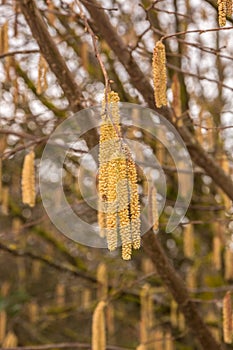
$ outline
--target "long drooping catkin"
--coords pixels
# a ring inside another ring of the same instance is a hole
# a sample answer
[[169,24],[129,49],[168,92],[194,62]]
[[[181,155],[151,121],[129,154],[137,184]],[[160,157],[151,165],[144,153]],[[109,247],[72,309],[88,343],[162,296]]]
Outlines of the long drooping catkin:
[[222,27],[226,25],[226,21],[227,7],[227,0],[218,0],[217,5],[218,3],[218,18],[219,26]]
[[153,186],[151,193],[151,201],[152,211],[153,229],[155,231],[157,231],[159,227],[159,218],[158,209],[157,196],[157,192],[155,187]]
[[47,82],[46,74],[48,69],[48,66],[46,61],[42,55],[40,55],[39,59],[38,68],[38,72],[37,89],[37,93],[40,94],[44,92],[47,88],[48,87]]
[[225,295],[223,299],[223,338],[225,343],[230,344],[232,343],[232,308],[231,293],[229,290]]
[[106,335],[105,322],[105,318],[104,311],[106,304],[104,301],[100,301],[94,311],[94,312],[92,320],[92,350],[105,350],[106,348]]
[[24,159],[23,169],[22,172],[22,200],[24,204],[27,204],[32,207],[35,205],[35,173],[34,162],[35,156],[34,151],[32,151],[26,155]]
[[194,254],[194,237],[193,226],[192,224],[188,224],[184,226],[183,241],[184,253],[185,257],[189,258],[193,258]]
[[131,258],[132,248],[131,229],[129,213],[129,184],[127,180],[127,163],[125,155],[123,154],[120,160],[120,168],[118,188],[119,211],[119,224],[120,234],[122,245],[122,257],[124,260],[128,260]]
[[16,347],[18,343],[18,339],[14,332],[10,331],[9,331],[6,336],[1,345],[3,346],[1,347],[5,349],[9,348]]
[[98,219],[100,230],[100,236],[105,237],[106,235],[109,251],[117,249],[118,237],[120,237],[122,245],[122,256],[125,261],[131,259],[132,248],[137,249],[140,247],[140,210],[137,183],[137,175],[135,163],[127,146],[122,142],[120,125],[119,98],[118,94],[111,91],[108,95],[107,106],[104,100],[102,107],[102,121],[100,129],[99,164],[99,208]]
[[226,15],[230,17],[231,15],[232,17],[232,9],[233,1],[231,0],[227,0],[226,5]]
[[158,41],[155,46],[153,53],[153,58],[152,63],[153,71],[154,93],[156,106],[159,108],[167,105],[166,88],[167,81],[166,68],[166,57],[165,48],[164,44],[160,41]]
[[224,256],[224,260],[225,268],[224,278],[227,280],[233,279],[233,251],[231,249],[227,248],[226,248]]
[[127,168],[127,172],[129,184],[130,204],[130,214],[131,224],[132,240],[133,248],[135,249],[139,249],[140,247],[141,242],[140,231],[140,210],[139,199],[137,183],[137,175],[136,168],[134,160],[133,160],[129,150],[128,147],[125,147],[126,158]]
[[140,337],[141,343],[147,344],[151,339],[151,332],[153,325],[153,305],[152,292],[151,288],[149,284],[145,284],[141,290],[140,295],[141,310],[140,331]]
[[97,275],[98,287],[97,292],[98,296],[98,300],[104,300],[107,298],[108,292],[108,276],[107,267],[105,263],[100,263],[97,268]]
[[[99,194],[100,198],[99,203],[99,212],[98,217],[100,229],[100,236],[104,237],[107,234],[108,246],[109,250],[114,250],[117,246],[117,219],[116,196],[117,174],[118,162],[116,157],[114,154],[119,146],[119,135],[120,131],[119,120],[119,112],[117,108],[117,104],[119,101],[118,93],[112,92],[108,94],[108,107],[110,110],[111,118],[108,118],[105,112],[105,101],[103,101],[102,114],[102,123],[100,129],[99,156],[99,162],[100,166],[99,171]],[[111,203],[111,207],[109,207],[109,203]]]
[[221,270],[221,250],[222,246],[220,237],[216,235],[216,236],[213,237],[213,249],[212,247],[213,255],[213,264],[216,270],[219,271]]

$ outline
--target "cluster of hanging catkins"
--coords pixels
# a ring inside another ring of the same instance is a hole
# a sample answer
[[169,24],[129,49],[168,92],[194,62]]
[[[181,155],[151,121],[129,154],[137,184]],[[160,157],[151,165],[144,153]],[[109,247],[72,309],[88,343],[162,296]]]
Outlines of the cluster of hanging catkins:
[[123,141],[121,137],[120,118],[118,103],[119,99],[118,94],[112,91],[107,96],[107,105],[105,100],[103,100],[102,117],[102,121],[100,129],[99,156],[99,202],[98,219],[101,237],[106,237],[109,250],[112,251],[116,249],[120,239],[122,246],[122,259],[127,260],[131,259],[132,249],[140,249],[140,209],[137,182],[137,176],[135,163],[127,146]]
[[233,3],[232,0],[219,0],[217,1],[218,7],[218,18],[219,26],[222,27],[226,25],[226,18],[232,16],[232,7]]

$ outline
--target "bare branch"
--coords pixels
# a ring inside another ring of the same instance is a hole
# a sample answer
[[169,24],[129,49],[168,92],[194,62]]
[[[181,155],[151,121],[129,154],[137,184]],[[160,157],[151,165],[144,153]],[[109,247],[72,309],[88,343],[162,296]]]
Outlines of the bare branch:
[[70,108],[74,111],[79,111],[82,107],[82,94],[78,86],[74,80],[72,75],[67,66],[56,45],[56,44],[50,35],[47,28],[42,16],[40,12],[37,8],[33,0],[27,1],[18,1],[19,6],[30,28],[32,33],[38,44],[41,52],[48,63],[51,70],[55,75],[67,98],[70,104]]

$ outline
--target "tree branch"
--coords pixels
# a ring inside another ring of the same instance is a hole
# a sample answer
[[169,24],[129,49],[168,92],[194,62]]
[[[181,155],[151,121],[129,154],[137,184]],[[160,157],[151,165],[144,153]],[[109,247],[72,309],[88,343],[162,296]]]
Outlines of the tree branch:
[[[158,113],[162,115],[172,123],[173,112],[169,107],[157,108],[154,103],[154,94],[153,89],[146,76],[140,69],[127,47],[117,33],[115,29],[110,22],[108,17],[104,11],[101,11],[96,8],[94,10],[93,4],[98,6],[97,1],[93,0],[89,2],[93,5],[89,5],[80,0],[89,12],[93,20],[101,35],[115,54],[127,71],[133,84],[141,94],[149,107],[153,109]],[[231,200],[233,200],[233,183],[230,177],[226,175],[224,171],[220,168],[213,158],[207,154],[194,137],[185,126],[181,127],[174,125],[186,144],[193,161],[199,166],[205,170],[205,171],[222,190],[228,195]]]
[[[8,347],[9,350],[47,350],[56,348],[57,349],[64,349],[68,348],[73,349],[71,348],[84,349],[89,349],[91,350],[91,344],[85,343],[71,342],[69,343],[58,343],[41,345],[37,345],[14,347]],[[134,348],[129,348],[107,345],[106,348],[108,350],[131,350]],[[0,350],[6,349],[4,348],[0,348]]]
[[209,349],[213,350],[222,349],[221,345],[216,342],[212,335],[210,331],[203,321],[198,311],[194,301],[193,302],[189,296],[188,291],[183,281],[169,262],[169,261],[158,240],[153,231],[150,231],[142,237],[143,247],[145,251],[151,259],[156,267],[157,272],[161,279],[170,291],[178,304],[180,309],[183,313],[185,317],[187,324],[191,330],[195,335],[204,349]]
[[69,102],[71,110],[76,112],[82,108],[82,100],[83,100],[81,92],[66,64],[55,43],[53,39],[50,35],[47,28],[46,24],[41,14],[37,8],[33,0],[29,0],[25,1],[18,1],[19,6],[30,28],[32,33],[40,48],[42,54],[48,63],[51,70],[55,75]]
[[[75,112],[79,111],[84,107],[82,94],[80,89],[73,78],[72,74],[69,70],[53,39],[50,35],[47,28],[46,24],[40,12],[36,6],[34,0],[29,0],[21,1],[17,0],[20,8],[31,30],[33,36],[37,42],[40,48],[41,52],[46,60],[51,70],[55,75],[64,93],[70,104],[69,109]],[[98,139],[98,135],[95,129],[89,131],[83,136],[89,148],[93,148],[96,144]]]

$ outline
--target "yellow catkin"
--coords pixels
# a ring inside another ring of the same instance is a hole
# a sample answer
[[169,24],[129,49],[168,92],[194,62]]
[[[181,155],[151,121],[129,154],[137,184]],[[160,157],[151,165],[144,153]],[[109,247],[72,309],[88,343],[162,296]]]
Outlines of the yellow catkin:
[[[180,124],[181,118],[178,118],[181,116],[182,112],[180,88],[180,85],[178,75],[179,74],[175,73],[172,78],[172,83],[171,87],[173,96],[172,105],[175,115],[176,119],[175,117],[174,123],[178,121],[178,124]],[[180,126],[182,125],[177,125]]]
[[24,204],[27,204],[32,207],[35,205],[35,173],[34,162],[35,156],[34,151],[31,151],[30,153],[25,156],[24,161],[22,173],[22,200]]
[[9,331],[6,336],[2,344],[2,348],[9,348],[16,347],[18,343],[18,339],[16,335],[13,333],[15,332]]
[[38,72],[37,89],[37,93],[40,94],[44,92],[47,88],[48,87],[46,73],[47,75],[48,66],[46,61],[42,55],[40,55],[38,65]]
[[154,349],[157,350],[164,350],[164,338],[163,333],[161,329],[156,329],[154,332]]
[[31,301],[28,305],[28,317],[31,323],[36,323],[38,321],[39,313],[39,309],[38,305],[35,301]]
[[[230,167],[229,160],[227,156],[228,155],[224,155],[221,160],[220,164],[222,168],[226,174],[230,175]],[[221,190],[219,190],[221,196],[225,207],[226,211],[229,211],[231,209],[232,203],[231,199]]]
[[65,305],[65,284],[63,283],[58,283],[56,287],[55,296],[56,294],[56,304],[61,307]]
[[108,292],[108,274],[107,267],[105,263],[100,263],[97,268],[97,275],[98,287],[97,292],[98,300],[104,300],[107,298]]
[[82,306],[84,310],[89,309],[91,304],[91,292],[90,288],[84,288],[83,292],[82,290],[82,300],[81,298],[82,302]]
[[107,200],[107,210],[106,219],[107,237],[108,247],[110,251],[115,250],[117,246],[117,212],[118,208],[117,197],[117,187],[119,171],[119,163],[116,157],[108,162],[107,175],[108,179]]
[[183,313],[179,312],[178,315],[178,327],[181,332],[183,332],[185,329],[185,319]]
[[8,27],[8,22],[9,21],[5,22],[2,28],[3,33],[2,38],[3,49],[3,53],[7,53],[9,50],[9,40],[8,29],[9,25]]
[[122,257],[124,260],[128,260],[131,258],[132,248],[131,229],[129,213],[129,190],[127,178],[127,163],[126,158],[123,153],[119,168],[120,169],[118,186],[117,190],[118,194],[119,208],[119,218],[120,234],[122,245]]
[[160,41],[158,41],[154,49],[153,56],[152,64],[153,66],[153,74],[154,90],[155,102],[157,107],[159,108],[167,105],[166,88],[167,81],[166,70],[166,57],[165,48],[164,44]]
[[107,329],[109,337],[113,338],[115,333],[115,312],[114,308],[112,304],[108,304],[106,311],[107,327]]
[[106,304],[104,301],[100,301],[94,311],[94,312],[92,320],[92,350],[105,350],[106,348],[106,335],[105,322],[105,318],[104,311]]
[[14,235],[18,235],[20,232],[22,227],[22,223],[20,219],[16,217],[17,218],[13,218],[12,223],[12,232]]
[[223,299],[223,338],[225,343],[230,344],[231,344],[232,340],[232,308],[231,293],[228,291],[225,295]]
[[0,313],[0,343],[2,343],[5,337],[6,333],[7,316],[6,312],[4,311],[6,310],[2,310]]
[[53,1],[49,1],[47,2],[48,6],[48,12],[47,17],[50,24],[54,25],[55,19],[54,6]]
[[3,186],[2,191],[2,214],[4,215],[8,215],[9,213],[9,187],[5,186]]
[[186,274],[186,284],[189,289],[195,289],[196,287],[196,282],[197,272],[195,267],[194,266],[189,268]]
[[164,336],[164,344],[165,342],[164,350],[173,350],[174,348],[173,339],[170,331],[167,331]]
[[147,349],[146,345],[142,344],[141,344],[137,346],[136,350],[147,350]]
[[143,258],[142,260],[142,264],[141,269],[142,267],[142,272],[147,275],[147,274],[151,274],[154,273],[155,275],[156,270],[154,265],[151,260],[152,259],[147,258]]
[[213,310],[209,310],[205,318],[205,322],[206,322],[212,334],[216,340],[216,341],[220,341],[220,334],[218,325],[219,321],[218,316]]
[[177,315],[178,309],[178,305],[174,299],[172,299],[170,307],[170,320],[171,324],[174,328],[177,327],[178,323],[178,313]]
[[233,251],[228,248],[225,250],[224,259],[225,271],[224,276],[226,280],[230,280],[233,279]]
[[157,196],[157,192],[155,187],[153,186],[151,193],[151,200],[152,214],[153,230],[156,231],[159,229],[159,218],[158,209]]
[[218,3],[218,22],[220,27],[222,27],[226,25],[226,21],[227,5],[227,0],[218,0],[217,5]]
[[81,53],[80,57],[81,55],[82,64],[85,70],[88,71],[89,63],[89,56],[88,43],[86,42],[82,42],[81,47]]
[[190,259],[194,257],[194,237],[193,226],[192,224],[188,224],[184,226],[183,237],[183,245],[184,253],[185,257],[190,258]]
[[212,247],[213,254],[212,256],[213,264],[216,270],[219,271],[221,270],[221,253],[222,247],[221,240],[219,236],[214,236],[213,239],[213,249]]
[[[116,208],[114,208],[114,204],[116,201],[116,188],[117,180],[116,176],[117,168],[117,161],[116,156],[114,159],[114,154],[119,146],[119,139],[116,130],[120,133],[119,118],[119,112],[116,104],[119,102],[119,98],[117,94],[113,92],[108,94],[108,108],[110,109],[111,119],[107,118],[105,111],[105,100],[102,104],[102,122],[100,128],[99,153],[99,187],[98,185],[99,193],[99,206],[98,210],[99,212],[98,217],[100,229],[100,236],[103,237],[107,234],[105,232],[112,233],[108,235],[112,242],[108,239],[108,248],[113,251],[117,246],[117,217]],[[112,203],[109,209],[108,207],[108,202]],[[108,168],[110,163],[110,169]],[[113,172],[115,172],[115,177],[113,173]],[[108,178],[110,173],[110,179]]]
[[18,281],[21,285],[25,285],[26,275],[27,275],[25,261],[23,260],[19,260],[17,265],[18,273]]
[[[8,21],[4,23],[2,30],[3,31],[2,33],[3,51],[3,53],[5,53],[9,52],[9,26]],[[5,68],[7,80],[10,80],[10,68],[12,59],[13,58],[9,56],[5,58]]]
[[140,341],[145,344],[149,342],[151,340],[151,336],[153,325],[153,303],[152,292],[151,288],[149,284],[145,284],[142,288],[140,294],[141,313],[140,324]]
[[105,101],[103,101],[102,108],[102,122],[100,128],[99,163],[99,181],[98,188],[99,192],[98,215],[98,219],[100,230],[100,237],[107,237],[108,249],[111,251],[117,249],[118,235],[120,236],[122,245],[122,259],[127,260],[131,259],[132,248],[137,249],[140,247],[140,211],[137,181],[137,175],[135,163],[128,148],[123,142],[121,138],[120,119],[119,105],[118,107],[119,98],[118,94],[114,92],[109,92],[108,97],[107,114],[105,108]]
[[129,150],[126,146],[125,151],[127,164],[127,168],[128,182],[130,198],[130,216],[131,224],[132,240],[133,248],[135,249],[139,249],[140,247],[141,242],[140,231],[140,210],[139,199],[137,181],[137,177],[136,166],[134,160],[133,160]]
[[233,3],[232,0],[227,0],[226,3],[226,15],[230,17],[232,16],[232,7]]
[[1,296],[3,297],[7,297],[9,293],[10,287],[11,286],[9,282],[8,281],[4,281],[1,286]]
[[206,118],[205,122],[207,130],[206,137],[206,143],[208,146],[208,151],[213,151],[214,147],[214,140],[215,142],[214,134],[213,129],[214,131],[214,121],[212,116],[211,115]]
[[36,261],[36,260],[32,262],[32,274],[31,274],[34,281],[38,281],[40,279],[42,270],[42,266],[41,261]]

